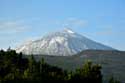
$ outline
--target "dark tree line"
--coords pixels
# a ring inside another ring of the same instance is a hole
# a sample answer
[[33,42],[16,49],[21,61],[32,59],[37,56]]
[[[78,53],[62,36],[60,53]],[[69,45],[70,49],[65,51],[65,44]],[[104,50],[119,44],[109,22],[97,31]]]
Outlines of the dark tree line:
[[[0,82],[10,82],[10,81],[23,83],[29,81],[34,83],[35,82],[39,83],[37,82],[52,81],[57,81],[68,82],[80,81],[84,83],[102,83],[102,77],[101,70],[101,66],[97,64],[92,64],[92,63],[88,61],[89,62],[84,63],[83,67],[82,67],[78,69],[77,68],[75,72],[69,72],[58,67],[50,65],[44,61],[44,60],[42,57],[40,61],[36,61],[33,56],[34,55],[29,55],[29,58],[23,58],[24,55],[21,53],[16,53],[16,51],[14,50],[8,49],[7,51],[1,50],[0,51]],[[116,83],[112,78],[110,83]]]

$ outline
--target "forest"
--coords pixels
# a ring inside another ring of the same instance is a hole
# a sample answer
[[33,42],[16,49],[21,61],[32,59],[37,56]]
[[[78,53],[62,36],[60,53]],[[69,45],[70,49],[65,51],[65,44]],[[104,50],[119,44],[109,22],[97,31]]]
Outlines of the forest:
[[[30,83],[51,82],[57,82],[57,81],[65,83],[71,83],[77,81],[77,82],[88,83],[103,83],[103,76],[101,72],[101,65],[97,64],[94,64],[90,61],[83,62],[83,66],[79,68],[78,68],[74,71],[68,71],[63,69],[56,66],[51,65],[46,62],[41,56],[41,59],[38,61],[37,62],[33,56],[34,55],[24,55],[21,53],[16,53],[16,51],[9,48],[8,49],[7,51],[1,50],[0,51],[0,83],[9,83],[7,82],[19,83],[32,82]],[[117,80],[112,77],[109,80],[108,78],[108,83],[121,83],[121,82]],[[30,56],[27,58],[23,57],[25,56]]]

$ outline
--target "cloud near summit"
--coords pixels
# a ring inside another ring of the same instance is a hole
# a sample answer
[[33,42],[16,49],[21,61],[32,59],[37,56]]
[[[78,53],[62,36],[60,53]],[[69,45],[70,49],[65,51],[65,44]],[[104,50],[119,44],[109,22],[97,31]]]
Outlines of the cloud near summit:
[[71,27],[76,28],[85,27],[88,23],[88,21],[86,20],[75,18],[69,18],[65,20],[64,20],[62,24],[63,24],[63,27]]
[[1,21],[0,24],[0,33],[5,34],[12,34],[17,33],[15,34],[20,33],[27,31],[29,28],[29,26],[22,22],[18,21]]

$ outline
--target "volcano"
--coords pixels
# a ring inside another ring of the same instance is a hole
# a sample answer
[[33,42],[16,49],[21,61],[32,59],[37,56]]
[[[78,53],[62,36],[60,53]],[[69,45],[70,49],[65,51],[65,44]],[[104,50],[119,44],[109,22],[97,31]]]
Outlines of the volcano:
[[27,55],[31,54],[38,55],[45,55],[62,56],[71,56],[76,54],[82,51],[87,50],[114,50],[113,48],[102,44],[94,41],[79,34],[71,30],[72,29],[65,28],[65,29],[60,31],[54,32],[44,36],[40,39],[32,41],[25,43],[18,47],[16,49],[17,52],[22,52],[23,54],[27,54]]

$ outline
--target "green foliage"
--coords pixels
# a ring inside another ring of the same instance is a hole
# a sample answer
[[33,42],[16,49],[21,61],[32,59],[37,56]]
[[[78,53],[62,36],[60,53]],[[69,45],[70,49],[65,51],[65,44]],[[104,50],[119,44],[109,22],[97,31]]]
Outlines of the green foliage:
[[109,83],[122,83],[116,79],[115,80],[113,76],[112,75],[109,79]]
[[[67,71],[55,66],[50,65],[44,61],[44,60],[42,57],[40,61],[36,61],[33,55],[29,55],[29,58],[23,58],[24,55],[21,53],[16,53],[16,51],[9,48],[7,51],[1,50],[0,51],[0,82],[5,81],[18,81],[24,83],[22,82],[29,81],[35,82],[44,81],[49,81],[47,80],[55,81],[59,80],[65,82],[74,82],[74,80],[81,81],[87,83],[102,83],[102,77],[101,70],[101,66],[97,64],[92,64],[92,62],[90,61],[85,62],[85,63],[82,68],[77,69],[75,72],[69,71],[71,72],[67,72]],[[120,82],[113,80],[115,79],[111,79],[110,78],[109,83],[118,83]]]
[[73,75],[72,76],[71,80],[82,80],[87,83],[91,83],[92,82],[97,83],[101,83],[102,81],[101,67],[102,66],[95,64],[97,65],[92,64],[92,62],[88,61],[86,62],[85,63],[82,68],[77,69],[75,74]]
[[11,73],[7,74],[4,78],[4,80],[14,80],[15,77],[13,73]]

